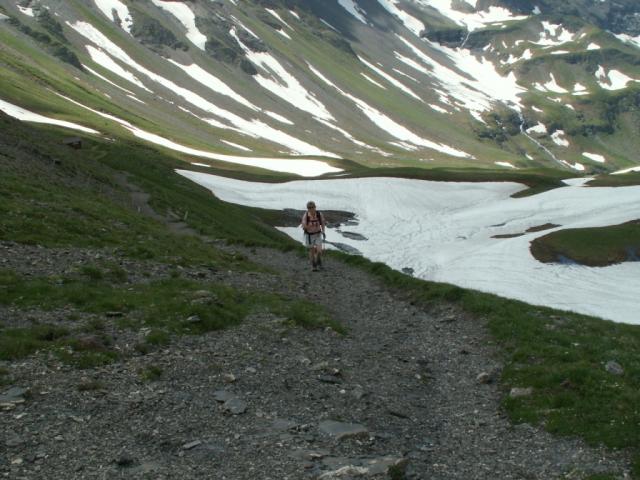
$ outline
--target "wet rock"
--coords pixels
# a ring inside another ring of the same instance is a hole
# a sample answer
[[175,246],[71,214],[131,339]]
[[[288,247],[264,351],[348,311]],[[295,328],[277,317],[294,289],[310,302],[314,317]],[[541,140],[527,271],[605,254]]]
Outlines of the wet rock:
[[482,384],[488,384],[492,382],[492,378],[490,374],[486,372],[483,372],[478,375],[477,375],[476,379],[477,383]]

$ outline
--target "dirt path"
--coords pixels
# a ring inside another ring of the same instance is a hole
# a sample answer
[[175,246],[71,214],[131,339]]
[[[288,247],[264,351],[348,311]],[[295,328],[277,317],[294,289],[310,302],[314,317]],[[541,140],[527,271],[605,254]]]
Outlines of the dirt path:
[[[123,359],[117,363],[84,371],[67,367],[50,354],[36,355],[18,362],[0,362],[18,381],[0,389],[1,396],[11,387],[28,388],[21,401],[0,411],[0,475],[13,479],[98,479],[115,478],[269,480],[320,478],[389,478],[387,467],[396,464],[394,478],[443,480],[458,479],[582,479],[593,473],[612,472],[622,479],[629,465],[623,455],[586,447],[579,440],[555,438],[535,427],[511,425],[500,409],[499,359],[482,322],[455,310],[425,311],[392,294],[369,274],[329,259],[323,272],[311,272],[306,260],[295,254],[268,250],[227,248],[237,250],[276,273],[242,273],[183,270],[183,276],[228,284],[247,291],[269,291],[322,304],[349,331],[344,337],[330,330],[309,330],[289,326],[283,319],[266,312],[254,314],[238,327],[205,335],[173,338],[170,344],[146,355],[135,354],[131,346],[144,334],[110,327]],[[35,248],[6,243],[3,247],[4,268],[24,268],[32,274],[47,274],[105,253]],[[138,262],[121,263],[132,279],[165,275],[167,271]],[[0,320],[12,324],[26,321],[22,312],[5,308],[0,311]],[[154,367],[163,373],[154,381],[144,381],[139,372]],[[96,389],[78,388],[93,382],[102,385]],[[483,372],[496,382],[478,381]]]

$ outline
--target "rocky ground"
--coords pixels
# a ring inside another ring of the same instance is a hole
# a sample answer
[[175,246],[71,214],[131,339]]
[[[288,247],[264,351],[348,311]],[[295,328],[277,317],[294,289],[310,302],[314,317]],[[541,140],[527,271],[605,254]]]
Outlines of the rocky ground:
[[[234,328],[204,335],[174,337],[168,345],[144,355],[132,348],[143,332],[118,329],[113,318],[102,318],[123,358],[116,363],[83,371],[66,365],[45,352],[20,361],[0,362],[13,382],[0,388],[0,476],[13,479],[98,479],[121,478],[186,479],[345,479],[354,478],[433,479],[578,479],[606,471],[624,479],[629,465],[623,454],[585,446],[580,440],[553,437],[535,426],[511,424],[500,408],[500,360],[482,321],[447,306],[427,312],[387,290],[376,278],[329,258],[324,271],[314,273],[298,254],[244,248],[240,252],[274,272],[235,273],[194,268],[182,270],[183,276],[230,284],[245,291],[260,290],[283,293],[322,304],[349,332],[342,336],[331,330],[311,330],[290,326],[273,314],[256,314]],[[4,243],[0,245],[0,266],[28,274],[55,275],[97,258],[116,260],[135,283],[168,275],[168,266],[111,258],[112,252],[71,249],[47,249]],[[64,322],[65,312],[22,311],[0,306],[0,322],[11,326],[37,321]],[[142,378],[140,371],[160,371],[157,379]],[[92,320],[85,313],[77,322]]]

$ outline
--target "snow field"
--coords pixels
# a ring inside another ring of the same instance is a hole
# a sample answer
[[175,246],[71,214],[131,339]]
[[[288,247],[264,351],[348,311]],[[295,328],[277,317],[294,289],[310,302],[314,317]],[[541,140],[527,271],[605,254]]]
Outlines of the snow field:
[[[528,228],[548,223],[558,224],[563,228],[595,227],[621,223],[638,218],[640,207],[640,187],[588,188],[572,185],[533,196],[515,199],[509,196],[522,189],[522,185],[511,183],[452,183],[386,178],[324,180],[320,182],[298,181],[281,184],[253,183],[181,170],[182,175],[212,190],[217,197],[225,201],[256,207],[273,209],[302,208],[306,199],[313,198],[321,209],[342,210],[356,213],[359,224],[348,230],[366,236],[368,241],[353,241],[330,229],[326,239],[352,246],[374,261],[381,261],[396,269],[413,267],[416,277],[450,283],[532,303],[596,316],[620,322],[640,324],[640,313],[637,307],[640,294],[640,261],[598,268],[559,264],[543,264],[534,259],[528,250],[531,240],[554,230],[528,233],[518,237],[497,239],[493,235],[524,233]],[[281,228],[294,239],[301,240],[300,228]]]

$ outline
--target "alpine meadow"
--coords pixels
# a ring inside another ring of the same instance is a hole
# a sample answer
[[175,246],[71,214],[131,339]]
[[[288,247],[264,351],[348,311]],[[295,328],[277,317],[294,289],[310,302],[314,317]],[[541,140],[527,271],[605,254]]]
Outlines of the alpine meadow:
[[640,3],[634,0],[9,0],[0,0],[0,477],[14,479],[175,479],[608,480],[640,479]]

